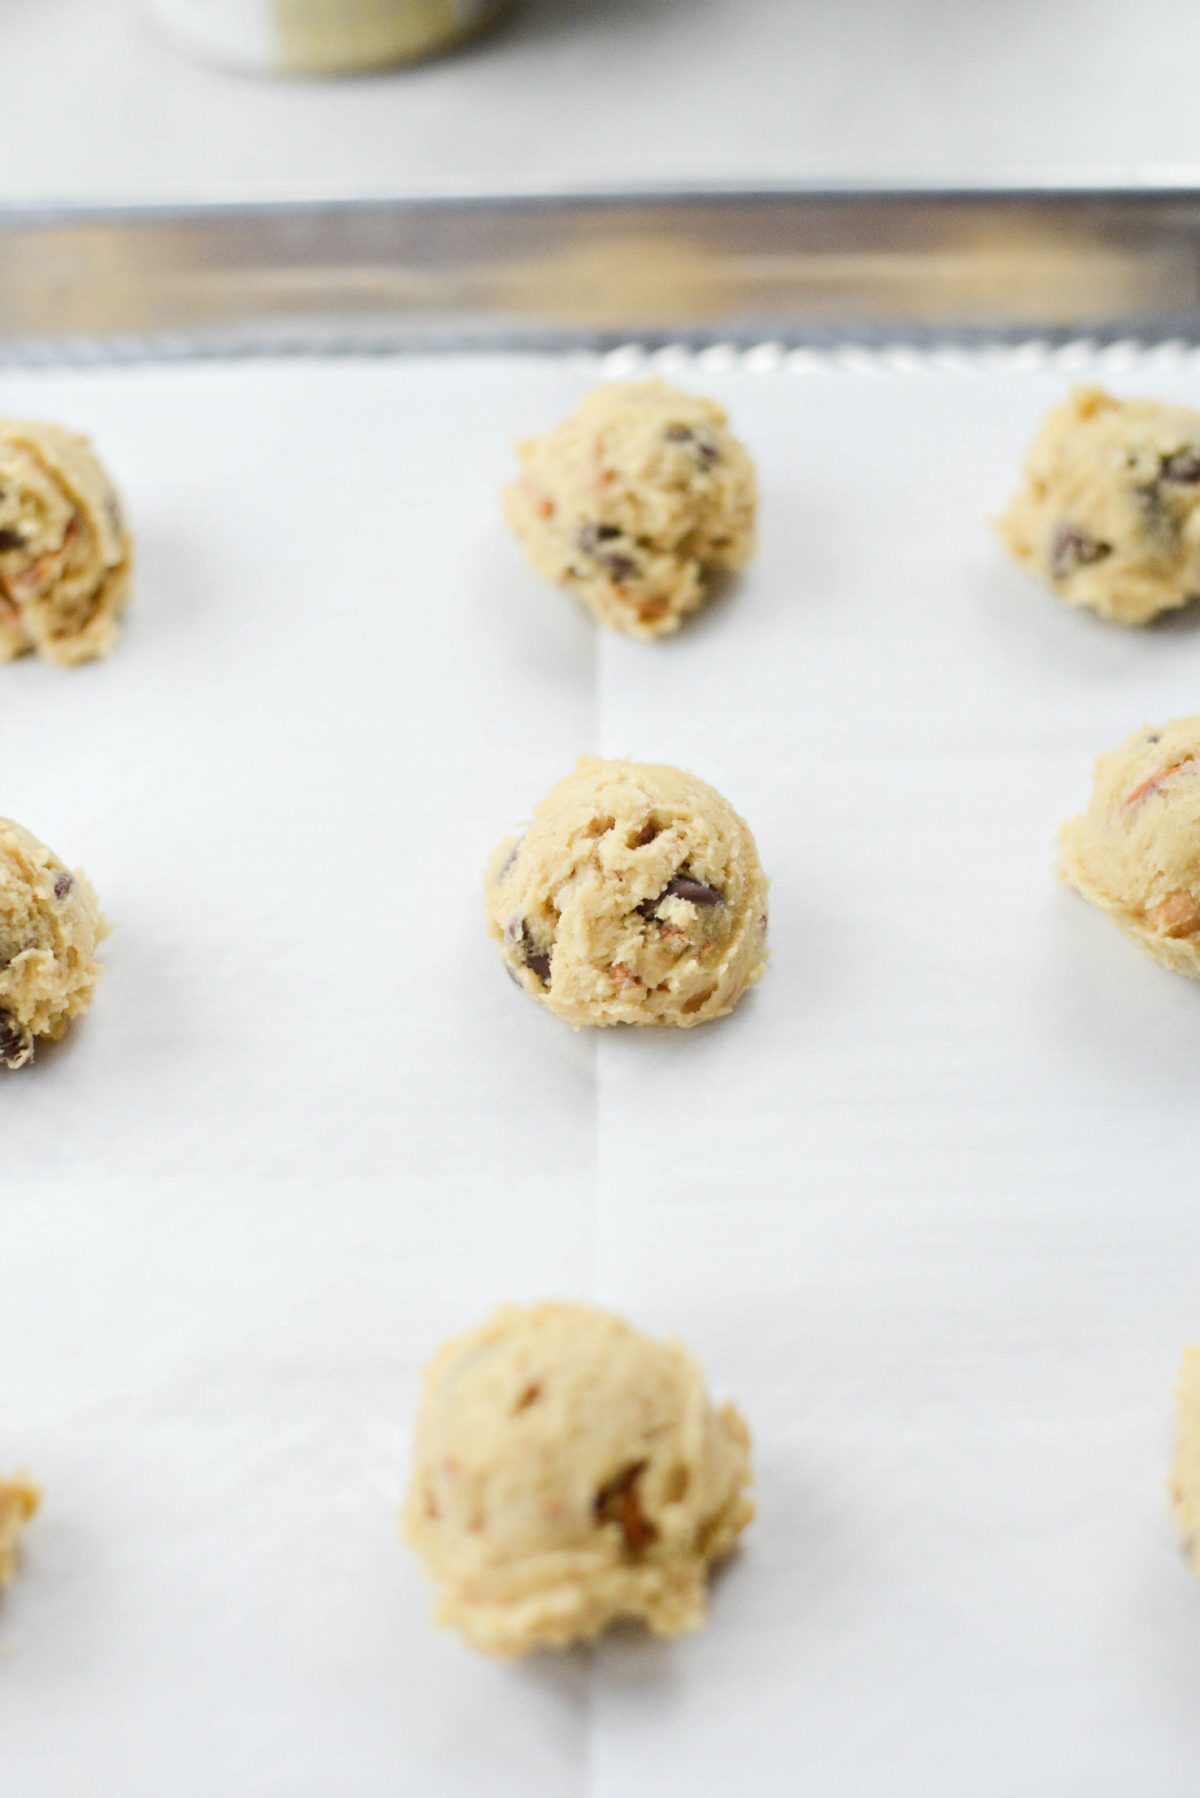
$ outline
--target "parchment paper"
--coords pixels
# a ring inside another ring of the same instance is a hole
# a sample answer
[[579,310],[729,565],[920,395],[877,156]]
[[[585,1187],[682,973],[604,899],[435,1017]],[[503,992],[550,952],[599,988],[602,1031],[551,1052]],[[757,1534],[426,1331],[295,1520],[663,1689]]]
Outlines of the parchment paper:
[[[15,1798],[328,1798],[682,1798],[685,1793],[1193,1798],[1200,1759],[1200,1602],[1164,1513],[1172,1380],[1182,1342],[1200,1332],[1200,991],[1152,964],[1054,880],[1054,831],[1086,799],[1093,757],[1145,721],[1200,710],[1200,622],[1129,634],[1066,611],[1010,565],[987,531],[1040,414],[1082,371],[1038,355],[910,367],[750,364],[716,355],[676,377],[725,399],[761,466],[761,553],[731,593],[676,642],[646,647],[606,635],[527,570],[497,515],[513,437],[546,427],[599,373],[578,359],[188,365],[6,375],[0,410],[61,418],[95,434],[127,496],[141,536],[136,599],[114,660],[73,674],[26,662],[0,671],[0,806],[90,873],[116,927],[95,1009],[64,1045],[0,1084],[0,1466],[29,1465],[47,1493],[0,1617],[0,1787]],[[668,1646],[622,1631],[586,1654],[497,1668],[428,1624],[429,1589],[394,1535],[421,1362],[503,1297],[591,1296],[686,1340],[753,1423],[761,1517],[715,1591],[709,1632]],[[581,750],[679,762],[718,785],[753,824],[772,881],[770,974],[733,1018],[698,1031],[573,1034],[505,981],[481,923],[481,863]],[[1123,355],[1112,383],[1200,404],[1196,361]]]

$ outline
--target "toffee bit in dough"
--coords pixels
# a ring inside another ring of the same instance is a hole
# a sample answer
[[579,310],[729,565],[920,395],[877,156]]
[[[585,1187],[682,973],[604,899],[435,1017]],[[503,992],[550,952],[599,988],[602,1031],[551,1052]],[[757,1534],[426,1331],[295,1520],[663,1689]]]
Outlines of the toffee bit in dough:
[[1116,751],[1098,758],[1088,811],[1066,823],[1061,834],[1061,872],[1065,880],[1109,915],[1150,953],[1173,970],[1200,978],[1200,717],[1188,717],[1154,730],[1140,730]]
[[24,1475],[18,1474],[8,1478],[0,1475],[0,1588],[12,1579],[15,1568],[19,1540],[25,1526],[35,1514],[40,1504],[40,1491]]
[[1000,535],[1022,563],[1070,605],[1090,608],[1109,620],[1142,626],[1163,613],[1190,604],[1200,593],[1200,412],[1151,400],[1118,400],[1096,387],[1084,387],[1048,415],[1025,460],[1025,484],[998,525]]
[[404,1520],[404,1534],[442,1590],[437,1619],[460,1629],[473,1646],[502,1658],[591,1639],[618,1618],[640,1619],[659,1635],[672,1636],[704,1625],[708,1568],[727,1555],[752,1516],[748,1430],[735,1408],[713,1409],[701,1370],[676,1341],[650,1338],[612,1314],[581,1304],[547,1303],[500,1309],[487,1324],[444,1346],[427,1370]]
[[54,424],[0,419],[0,663],[32,650],[52,662],[68,666],[108,654],[115,645],[120,614],[128,598],[132,543],[111,483],[87,440]]
[[658,1536],[658,1529],[642,1512],[638,1490],[638,1483],[647,1466],[646,1460],[640,1460],[625,1468],[597,1492],[593,1505],[593,1515],[599,1523],[617,1523],[624,1538],[626,1547],[633,1556],[640,1555]]
[[1172,1512],[1179,1529],[1185,1554],[1193,1571],[1200,1577],[1200,1346],[1194,1345],[1185,1349],[1177,1385],[1178,1429],[1177,1450],[1169,1487]]
[[676,631],[686,616],[700,606],[711,574],[740,567],[752,556],[757,497],[754,469],[747,451],[728,429],[726,413],[715,402],[685,394],[656,379],[600,387],[546,436],[518,444],[522,473],[503,495],[507,518],[538,573],[573,590],[602,622],[646,640]]
[[0,1067],[17,1070],[32,1060],[35,1039],[59,1040],[73,1019],[89,1008],[100,969],[94,951],[107,932],[94,891],[83,873],[71,874],[51,851],[13,821],[0,818]]
[[689,1027],[728,1013],[766,968],[765,907],[767,884],[750,830],[718,792],[695,777],[672,767],[584,758],[536,809],[533,822],[516,848],[506,840],[493,855],[484,886],[488,928],[514,981],[572,1025],[655,1024]]

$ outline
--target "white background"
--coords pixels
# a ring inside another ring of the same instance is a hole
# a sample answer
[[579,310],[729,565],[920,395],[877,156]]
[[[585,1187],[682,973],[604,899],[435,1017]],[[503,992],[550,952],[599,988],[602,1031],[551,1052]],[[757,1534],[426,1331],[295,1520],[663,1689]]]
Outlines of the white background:
[[1195,87],[1200,76],[1200,13],[1173,0],[691,0],[520,0],[508,23],[453,58],[379,77],[329,83],[251,81],[192,63],[152,37],[129,0],[3,0],[0,198],[395,193],[721,181],[913,178],[1034,180],[1050,175],[1197,175],[1200,156]]
[[[1,1083],[0,1464],[29,1463],[48,1491],[0,1618],[0,1784],[20,1798],[92,1798],[99,1780],[129,1798],[384,1798],[401,1791],[457,1798],[672,1798],[698,1792],[794,1793],[1193,1798],[1200,1745],[1200,1591],[1184,1569],[1165,1507],[1174,1367],[1197,1328],[1196,986],[1160,969],[1053,879],[1056,825],[1086,799],[1092,758],[1143,722],[1197,709],[1200,647],[1195,617],[1131,634],[1067,612],[1010,565],[986,532],[1037,416],[1066,384],[1060,370],[790,375],[682,366],[681,381],[725,396],[763,471],[762,550],[734,593],[673,643],[601,639],[569,599],[534,580],[503,530],[494,494],[515,435],[548,424],[596,374],[583,363],[475,361],[150,369],[5,376],[0,409],[60,416],[93,431],[121,480],[141,534],[136,600],[113,661],[67,674],[29,660],[0,672],[2,806],[91,873],[116,927],[94,1011],[63,1046]],[[426,1584],[394,1534],[421,1361],[501,1298],[593,1295],[655,1330],[678,1330],[753,1424],[761,1515],[716,1591],[708,1633],[670,1646],[620,1633],[586,1654],[497,1668],[428,1624]],[[772,883],[769,976],[729,1020],[691,1032],[573,1033],[512,989],[484,935],[478,879],[487,851],[583,750],[676,761],[712,779],[752,821]],[[1163,360],[1118,375],[1121,386],[1200,403],[1200,366]]]

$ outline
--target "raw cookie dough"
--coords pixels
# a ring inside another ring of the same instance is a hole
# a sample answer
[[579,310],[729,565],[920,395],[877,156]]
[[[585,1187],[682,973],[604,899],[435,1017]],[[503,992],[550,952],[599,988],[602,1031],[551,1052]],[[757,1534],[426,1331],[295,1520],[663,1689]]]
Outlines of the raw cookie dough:
[[1164,612],[1184,606],[1200,595],[1200,412],[1151,400],[1118,400],[1096,387],[1083,387],[1048,415],[1025,460],[1026,484],[997,528],[1015,555],[1065,601],[1126,625],[1144,625]]
[[15,1570],[18,1542],[25,1524],[34,1516],[40,1501],[40,1491],[20,1474],[7,1478],[0,1476],[0,1588],[9,1582]]
[[116,643],[118,617],[128,598],[132,545],[117,495],[88,441],[55,424],[0,419],[0,663],[32,649],[51,662],[68,665],[107,655]]
[[636,383],[604,385],[587,396],[575,412],[544,436],[517,445],[522,474],[504,493],[506,514],[537,573],[571,588],[603,622],[644,640],[671,633],[701,604],[710,573],[741,567],[753,553],[757,482],[748,452],[728,429],[726,411],[711,400],[689,396],[656,379]]
[[642,1619],[657,1635],[672,1635],[701,1627],[706,1617],[706,1577],[711,1564],[727,1555],[751,1517],[748,1430],[735,1408],[712,1409],[701,1370],[676,1341],[652,1339],[607,1312],[574,1303],[503,1307],[483,1326],[446,1345],[427,1369],[404,1522],[405,1535],[443,1591],[436,1615],[486,1652],[505,1657],[590,1639],[618,1617]]
[[0,817],[0,1067],[19,1068],[32,1059],[35,1038],[61,1039],[72,1019],[88,1009],[100,970],[94,951],[107,932],[94,891],[82,872],[73,873],[29,832],[10,820]]
[[1195,716],[1138,732],[1114,752],[1098,758],[1091,801],[1085,814],[1066,823],[1061,834],[1061,874],[1086,898],[1110,914],[1122,928],[1170,969],[1200,978],[1200,717]]
[[692,1026],[726,1014],[766,967],[767,885],[751,831],[723,797],[704,782],[674,767],[584,758],[538,807],[525,836],[501,843],[489,866],[485,897],[489,929],[515,981],[573,1026],[625,1023]]
[[1178,1412],[1178,1435],[1177,1450],[1170,1483],[1171,1508],[1180,1531],[1185,1553],[1194,1572],[1200,1577],[1200,1346],[1190,1346],[1184,1350],[1177,1390]]

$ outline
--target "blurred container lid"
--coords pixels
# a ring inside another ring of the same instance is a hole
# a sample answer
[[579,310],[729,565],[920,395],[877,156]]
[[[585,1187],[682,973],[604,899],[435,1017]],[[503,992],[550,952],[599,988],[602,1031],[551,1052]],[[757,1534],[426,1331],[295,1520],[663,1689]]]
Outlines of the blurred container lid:
[[382,68],[428,56],[453,45],[489,24],[509,4],[509,0],[143,0],[144,11],[180,47],[229,67],[271,74],[335,75]]

